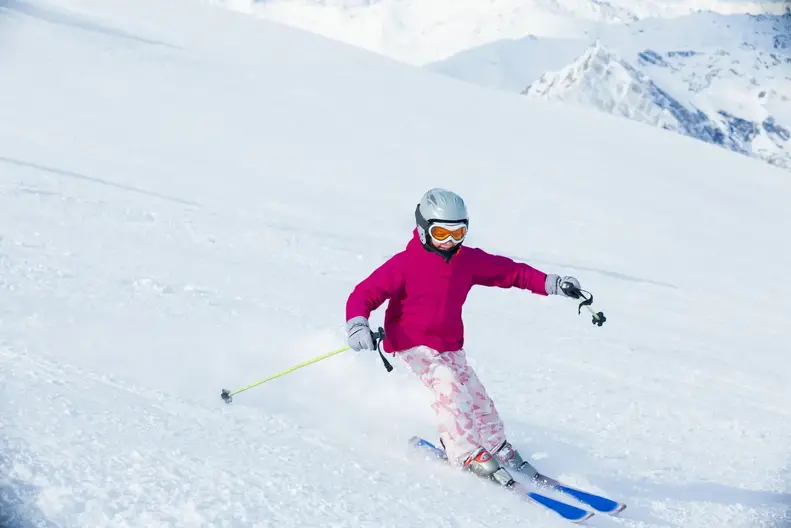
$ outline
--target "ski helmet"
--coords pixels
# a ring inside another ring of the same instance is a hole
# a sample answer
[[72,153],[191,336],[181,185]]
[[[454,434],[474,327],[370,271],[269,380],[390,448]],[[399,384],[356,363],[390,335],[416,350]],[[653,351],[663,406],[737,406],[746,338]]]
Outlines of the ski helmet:
[[[439,188],[434,188],[425,193],[416,207],[415,214],[418,234],[422,243],[427,249],[436,250],[430,242],[429,230],[432,223],[463,223],[469,226],[469,218],[466,206],[462,198],[454,192]],[[455,254],[456,247],[451,251]]]

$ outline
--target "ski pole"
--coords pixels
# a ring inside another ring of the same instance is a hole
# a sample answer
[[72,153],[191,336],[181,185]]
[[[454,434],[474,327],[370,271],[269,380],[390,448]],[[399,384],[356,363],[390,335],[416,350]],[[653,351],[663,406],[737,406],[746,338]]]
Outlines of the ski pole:
[[587,299],[580,304],[580,311],[582,306],[585,306],[592,315],[592,322],[594,325],[601,326],[606,322],[606,318],[601,311],[597,312],[589,305],[592,304],[593,297],[591,293],[589,298]]
[[[231,392],[227,389],[222,389],[221,394],[221,398],[228,404],[233,401],[233,396],[288,374],[304,367],[328,358],[350,349],[348,345],[333,351],[298,364],[283,371],[251,384],[235,391]],[[378,332],[372,332],[375,344],[384,339],[384,330],[380,327]]]
[[[565,293],[571,297],[578,299],[582,298],[584,300],[579,304],[578,311],[579,315],[583,306],[585,306],[592,315],[592,324],[596,325],[600,327],[607,321],[602,311],[596,312],[591,306],[593,302],[593,295],[588,291],[579,289],[570,284],[565,287],[561,286]],[[588,297],[585,296],[586,293]]]

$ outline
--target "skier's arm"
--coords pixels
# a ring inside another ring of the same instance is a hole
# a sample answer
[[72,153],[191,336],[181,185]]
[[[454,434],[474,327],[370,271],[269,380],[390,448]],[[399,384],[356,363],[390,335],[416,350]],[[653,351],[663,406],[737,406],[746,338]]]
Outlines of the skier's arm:
[[384,301],[394,296],[402,289],[404,284],[402,262],[405,254],[401,253],[392,257],[356,286],[348,298],[346,305],[346,321],[359,316],[369,318],[371,313],[382,305]]
[[489,254],[482,250],[475,249],[475,262],[473,276],[473,284],[491,287],[510,288],[514,287],[530,291],[539,295],[548,295],[547,288],[547,274],[524,263],[518,263],[507,257]]

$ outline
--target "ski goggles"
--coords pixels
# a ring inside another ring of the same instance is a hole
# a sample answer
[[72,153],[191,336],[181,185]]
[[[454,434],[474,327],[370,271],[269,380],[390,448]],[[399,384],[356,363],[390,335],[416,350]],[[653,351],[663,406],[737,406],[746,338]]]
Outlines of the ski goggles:
[[429,231],[430,236],[437,242],[445,242],[449,240],[456,244],[462,243],[467,233],[467,226],[462,223],[448,224],[438,223],[430,224]]

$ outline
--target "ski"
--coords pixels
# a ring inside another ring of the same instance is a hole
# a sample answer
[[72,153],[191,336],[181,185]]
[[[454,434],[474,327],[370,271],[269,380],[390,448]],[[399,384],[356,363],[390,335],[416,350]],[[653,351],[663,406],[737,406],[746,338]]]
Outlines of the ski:
[[565,519],[575,523],[582,523],[594,516],[594,512],[592,512],[533,491],[528,490],[526,486],[520,482],[516,482],[510,489],[520,496],[534,503],[539,504],[553,511]]
[[[585,491],[563,483],[557,480],[539,473],[533,476],[531,471],[532,483],[538,487],[555,491],[571,497],[583,503],[599,512],[611,515],[616,515],[625,509],[626,505],[606,497]],[[441,459],[446,459],[444,451],[425,440],[418,437],[413,437],[413,444],[417,447],[422,447],[432,449],[434,454]]]
[[612,515],[616,515],[625,509],[626,505],[605,497],[582,490],[562,483],[552,478],[539,473],[534,479],[534,483],[539,487],[551,489],[572,497],[581,502],[600,512]]
[[[593,516],[595,513],[530,490],[523,483],[517,482],[507,489],[516,494],[521,498],[527,500],[532,503],[540,505],[551,510],[565,519],[575,523],[582,523]],[[442,461],[447,462],[447,458],[443,450],[438,448],[426,440],[416,436],[411,438],[409,442],[411,446],[427,451]]]

